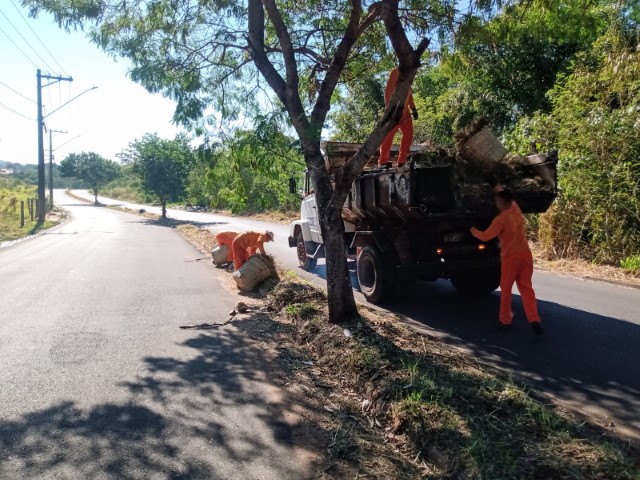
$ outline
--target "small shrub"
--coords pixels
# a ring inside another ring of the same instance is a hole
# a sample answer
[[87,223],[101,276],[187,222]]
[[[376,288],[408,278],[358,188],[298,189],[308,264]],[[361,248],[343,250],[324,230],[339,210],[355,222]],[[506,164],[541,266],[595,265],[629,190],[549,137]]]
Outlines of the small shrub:
[[623,269],[632,273],[640,273],[640,255],[634,255],[623,259],[620,261],[620,265]]

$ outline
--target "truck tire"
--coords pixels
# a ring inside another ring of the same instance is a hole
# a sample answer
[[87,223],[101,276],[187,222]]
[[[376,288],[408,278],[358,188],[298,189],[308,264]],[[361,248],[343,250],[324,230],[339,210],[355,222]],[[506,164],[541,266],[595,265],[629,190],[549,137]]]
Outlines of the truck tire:
[[317,259],[308,257],[305,243],[302,231],[300,231],[296,238],[296,248],[299,265],[303,270],[308,271],[314,270],[317,264]]
[[452,285],[459,293],[466,294],[487,294],[492,292],[498,288],[500,284],[500,265],[479,269],[465,271],[455,275],[450,278]]
[[356,267],[358,280],[360,285],[360,289],[367,301],[376,304],[389,299],[392,294],[392,285],[390,269],[386,267],[381,254],[377,248],[370,246],[366,246],[361,251],[357,259]]

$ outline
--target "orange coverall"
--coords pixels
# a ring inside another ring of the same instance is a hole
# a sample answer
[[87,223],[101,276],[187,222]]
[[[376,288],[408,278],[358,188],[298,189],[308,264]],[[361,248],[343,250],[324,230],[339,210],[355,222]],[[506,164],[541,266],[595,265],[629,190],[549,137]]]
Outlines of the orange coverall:
[[238,234],[238,232],[226,231],[225,232],[221,232],[215,235],[216,241],[219,246],[223,246],[223,245],[227,247],[227,262],[233,261],[233,254],[232,245],[233,241]]
[[[413,124],[410,110],[416,109],[411,89],[409,89],[404,108],[401,120],[389,133],[382,142],[380,149],[380,154],[378,162],[379,165],[385,165],[390,159],[390,151],[395,134],[400,129],[402,136],[398,158],[398,166],[403,165],[406,161],[413,139]],[[385,106],[388,106],[390,100],[396,88],[399,76],[399,72],[398,68],[394,68],[390,73],[384,92]]]
[[248,232],[242,233],[235,237],[232,244],[234,267],[236,271],[248,260],[248,258],[258,251],[265,256],[264,243],[268,238],[265,233],[261,233],[250,231]]
[[497,236],[501,244],[501,296],[499,320],[503,325],[511,325],[513,316],[512,309],[512,288],[514,281],[520,293],[527,319],[529,323],[540,322],[540,317],[538,313],[535,293],[532,286],[533,262],[532,255],[525,234],[524,220],[520,209],[514,200],[510,208],[500,213],[485,231],[481,231],[473,227],[470,232],[481,241],[489,241]]

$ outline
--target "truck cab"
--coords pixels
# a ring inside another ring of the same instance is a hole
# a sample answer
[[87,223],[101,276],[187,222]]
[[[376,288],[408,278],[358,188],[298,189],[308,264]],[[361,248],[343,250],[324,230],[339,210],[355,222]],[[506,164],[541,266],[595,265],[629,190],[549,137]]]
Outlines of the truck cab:
[[[304,170],[301,180],[301,188],[299,192],[301,199],[300,219],[294,221],[290,224],[288,240],[289,246],[296,249],[299,265],[302,269],[310,271],[316,268],[318,258],[324,258],[324,250],[319,218],[318,216],[315,195],[310,176],[307,170]],[[346,234],[352,234],[355,230],[355,226],[347,222],[344,222]]]

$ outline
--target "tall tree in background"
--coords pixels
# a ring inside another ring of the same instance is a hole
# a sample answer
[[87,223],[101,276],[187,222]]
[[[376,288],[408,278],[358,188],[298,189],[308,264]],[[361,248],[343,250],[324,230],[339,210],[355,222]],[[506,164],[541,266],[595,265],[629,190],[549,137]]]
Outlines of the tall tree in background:
[[181,200],[184,196],[190,170],[195,163],[195,155],[189,144],[187,137],[179,134],[174,140],[162,139],[156,134],[146,134],[143,138],[130,143],[129,149],[121,154],[122,161],[132,166],[132,172],[140,177],[143,190],[158,197],[162,206],[162,218],[166,218],[166,206],[168,202]]
[[117,163],[102,157],[98,154],[93,152],[84,152],[79,154],[74,153],[67,156],[60,164],[60,173],[61,177],[75,177],[81,179],[88,185],[90,190],[94,195],[94,205],[98,204],[98,195],[101,188],[118,177],[120,173],[120,168]]
[[[461,2],[466,15],[459,14],[455,2],[442,0],[426,3],[418,0],[343,1],[215,0],[159,0],[152,2],[136,0],[23,0],[23,5],[32,6],[32,16],[42,9],[52,12],[60,25],[68,29],[95,23],[90,36],[107,51],[130,58],[134,64],[130,76],[151,91],[164,93],[177,101],[176,120],[187,123],[202,116],[210,106],[227,115],[235,113],[244,104],[260,104],[265,108],[284,108],[298,137],[315,190],[327,261],[327,283],[330,321],[337,322],[357,315],[346,259],[341,209],[353,181],[378,148],[383,138],[400,120],[405,99],[431,35],[446,31],[470,19],[469,2]],[[356,77],[358,71],[369,69],[388,53],[390,45],[400,70],[398,86],[387,108],[365,140],[363,148],[341,169],[328,169],[321,154],[320,140],[332,99],[340,81]],[[473,12],[492,12],[493,0],[482,0]]]

